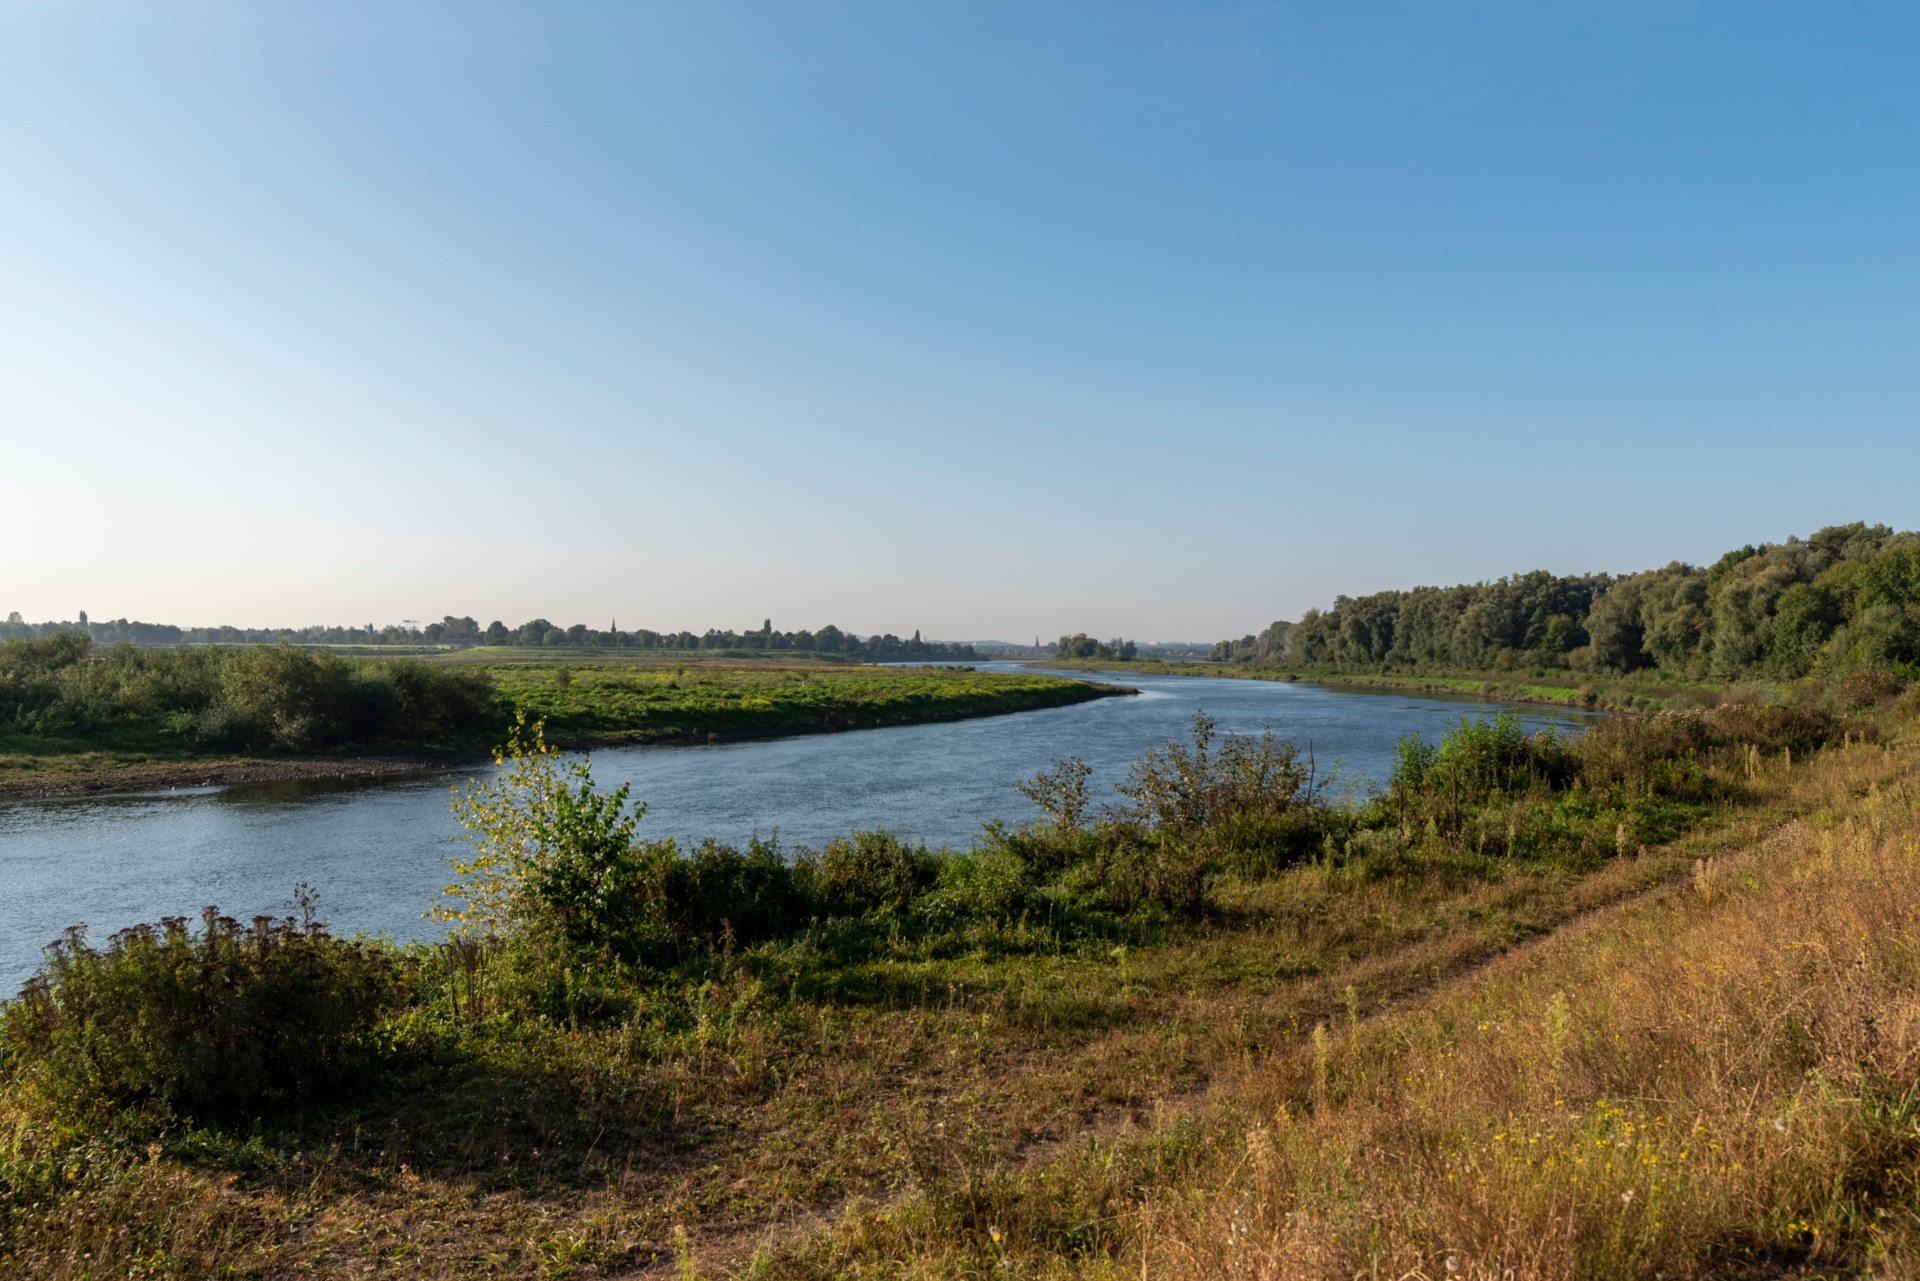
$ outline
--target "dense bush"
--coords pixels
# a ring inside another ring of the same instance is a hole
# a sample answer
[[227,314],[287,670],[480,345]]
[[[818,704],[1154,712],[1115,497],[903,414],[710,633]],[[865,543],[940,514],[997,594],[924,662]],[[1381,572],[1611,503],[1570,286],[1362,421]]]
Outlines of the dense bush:
[[1044,899],[1029,863],[1003,844],[990,843],[981,848],[948,854],[938,860],[938,875],[934,885],[915,900],[914,913],[932,929],[960,929],[975,925],[998,926],[1042,907]]
[[[728,940],[742,945],[781,935],[804,923],[813,911],[792,867],[775,844],[755,837],[744,852],[708,839],[684,857],[659,857],[652,901],[656,919],[671,938],[711,944]],[[668,855],[676,854],[670,841],[655,847]]]
[[[1273,734],[1218,736],[1215,722],[1203,712],[1195,715],[1188,743],[1170,741],[1144,754],[1118,789],[1125,802],[1100,829],[1109,848],[1094,860],[1116,882],[1134,887],[1117,893],[1114,902],[1140,900],[1180,914],[1198,910],[1195,878],[1200,868],[1228,868],[1245,872],[1268,873],[1307,856],[1319,846],[1327,811],[1316,794],[1318,781],[1293,742],[1274,739]],[[1134,835],[1149,831],[1157,835],[1156,852],[1150,855]]]
[[1711,709],[1606,718],[1573,740],[1546,731],[1528,736],[1512,716],[1463,719],[1436,745],[1411,735],[1399,744],[1392,779],[1384,795],[1355,818],[1359,827],[1398,832],[1402,846],[1424,842],[1432,851],[1579,861],[1673,838],[1705,807],[1731,798],[1762,759],[1811,751],[1851,733],[1857,737],[1873,734],[1871,725],[1853,725],[1818,707],[1723,705]]
[[1550,728],[1531,735],[1524,732],[1516,714],[1501,712],[1492,717],[1462,718],[1435,744],[1426,743],[1418,733],[1404,738],[1396,745],[1395,763],[1389,786],[1392,790],[1424,795],[1445,795],[1455,804],[1477,804],[1492,799],[1563,788],[1579,772],[1581,759],[1577,751]]
[[1068,866],[1058,883],[1074,901],[1121,916],[1162,913],[1181,918],[1196,916],[1202,908],[1210,864],[1206,850],[1172,830],[1157,830],[1118,821],[1097,828],[1089,845],[1091,855]]
[[1295,743],[1275,740],[1269,730],[1257,737],[1230,735],[1215,746],[1218,726],[1202,711],[1194,716],[1190,743],[1169,742],[1144,754],[1119,790],[1129,803],[1122,816],[1137,824],[1173,833],[1202,831],[1233,817],[1283,815],[1310,805],[1312,780]]
[[229,1114],[323,1093],[349,1083],[375,1052],[374,1027],[404,991],[403,969],[390,949],[332,937],[307,911],[305,920],[259,917],[245,927],[209,907],[196,934],[180,917],[119,932],[105,950],[92,949],[78,927],[48,949],[46,968],[0,1011],[0,1072],[10,1079],[36,1078],[46,1097],[75,1113],[131,1105],[196,1116]]
[[436,741],[493,727],[500,716],[490,679],[484,671],[437,666],[416,660],[358,660],[284,645],[235,648],[136,649],[125,644],[99,652],[78,632],[57,632],[36,640],[14,639],[0,645],[0,727],[44,735],[141,726],[212,749],[281,748],[305,752],[353,743]]
[[803,853],[796,861],[795,874],[815,915],[830,917],[904,912],[916,895],[933,885],[939,872],[939,860],[922,846],[908,844],[887,831],[875,830],[835,840],[816,852]]

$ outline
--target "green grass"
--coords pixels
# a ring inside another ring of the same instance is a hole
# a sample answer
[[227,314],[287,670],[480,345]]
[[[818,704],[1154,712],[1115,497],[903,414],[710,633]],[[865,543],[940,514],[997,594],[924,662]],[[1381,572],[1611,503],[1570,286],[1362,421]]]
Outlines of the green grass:
[[982,673],[950,667],[897,668],[805,665],[509,664],[488,666],[503,700],[545,720],[549,737],[561,745],[757,737],[942,721],[1068,705],[1115,694],[1119,689],[1054,677]]
[[550,740],[571,747],[647,742],[699,742],[936,722],[1065,706],[1130,691],[1045,675],[982,673],[961,668],[876,666],[814,662],[627,660],[604,656],[556,656],[530,649],[541,660],[480,664],[460,659],[462,669],[479,668],[493,680],[497,713],[493,727],[430,741],[338,745],[320,752],[210,750],[176,727],[171,712],[127,710],[42,734],[0,727],[0,794],[178,785],[207,778],[245,778],[260,767],[354,768],[356,759],[408,757],[431,761],[483,754],[503,737],[516,707],[546,721]]

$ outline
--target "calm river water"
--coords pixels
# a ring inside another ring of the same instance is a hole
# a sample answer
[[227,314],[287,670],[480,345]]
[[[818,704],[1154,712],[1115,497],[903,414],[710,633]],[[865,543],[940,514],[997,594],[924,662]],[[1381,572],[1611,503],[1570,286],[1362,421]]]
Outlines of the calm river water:
[[[953,723],[710,746],[612,749],[593,754],[595,777],[606,788],[625,782],[650,807],[641,829],[651,835],[742,841],[754,831],[813,846],[852,829],[881,825],[932,844],[966,845],[984,820],[1031,818],[1032,808],[1011,786],[1060,757],[1078,754],[1094,766],[1096,787],[1107,794],[1144,750],[1185,734],[1194,711],[1205,709],[1225,732],[1273,732],[1312,746],[1319,766],[1363,783],[1385,777],[1397,738],[1414,730],[1432,737],[1475,708],[1473,701],[1337,690],[1312,685],[1120,673],[1094,677],[1132,686],[1142,694],[1071,707]],[[432,934],[421,914],[449,877],[445,860],[457,831],[445,805],[455,774],[406,781],[259,784],[119,796],[0,804],[0,989],[11,990],[36,967],[42,947],[69,924],[85,923],[97,943],[126,924],[192,914],[211,902],[238,918],[284,910],[293,887],[303,880],[320,890],[322,915],[341,931],[368,931],[407,941]],[[1529,726],[1577,726],[1584,718],[1560,709],[1515,708]],[[1011,664],[982,664],[983,669],[1021,670]]]

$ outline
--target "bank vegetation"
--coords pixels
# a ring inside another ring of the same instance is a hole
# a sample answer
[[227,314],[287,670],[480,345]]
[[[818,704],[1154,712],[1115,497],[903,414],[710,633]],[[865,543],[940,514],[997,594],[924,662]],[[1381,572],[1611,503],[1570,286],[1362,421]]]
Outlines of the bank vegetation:
[[306,895],[283,920],[169,919],[101,941],[70,933],[0,1019],[0,1268],[30,1277],[261,1275],[1097,1276],[1718,1275],[1731,1267],[1899,1273],[1920,1242],[1919,1060],[1910,1003],[1920,891],[1914,808],[1916,700],[1908,694],[1860,710],[1824,700],[1609,718],[1578,738],[1524,733],[1510,717],[1467,717],[1437,741],[1404,740],[1389,781],[1367,793],[1329,786],[1308,755],[1272,735],[1222,736],[1208,719],[1143,758],[1111,798],[1070,758],[1027,782],[1033,822],[985,828],[969,850],[931,850],[884,831],[857,832],[813,850],[650,837],[642,804],[551,749],[536,721],[517,721],[496,773],[454,801],[470,839],[437,911],[452,933],[443,945],[403,949],[329,933]]
[[483,757],[521,710],[547,722],[556,741],[571,747],[638,742],[696,742],[930,722],[1062,706],[1124,692],[1112,686],[1036,675],[986,673],[948,666],[886,667],[802,662],[463,662],[357,657],[286,645],[160,648],[98,647],[78,632],[57,631],[43,637],[0,642],[0,795],[51,787],[133,785],[199,780],[209,764],[232,768],[306,760],[337,769],[369,755],[383,769],[408,756],[424,764]]

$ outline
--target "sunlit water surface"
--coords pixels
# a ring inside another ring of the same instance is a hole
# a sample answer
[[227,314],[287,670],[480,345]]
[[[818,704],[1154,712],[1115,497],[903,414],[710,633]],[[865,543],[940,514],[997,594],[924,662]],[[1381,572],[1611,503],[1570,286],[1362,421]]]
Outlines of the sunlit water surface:
[[[1214,715],[1222,732],[1257,733],[1264,726],[1311,749],[1319,769],[1361,787],[1386,777],[1395,741],[1416,730],[1431,737],[1476,708],[1473,702],[1269,682],[1119,673],[1093,677],[1138,688],[1139,696],[971,721],[709,746],[607,749],[593,754],[594,777],[607,788],[626,782],[648,806],[643,832],[740,842],[756,831],[792,845],[817,845],[850,830],[881,825],[934,845],[966,846],[986,819],[1025,820],[1034,812],[1012,786],[1062,756],[1079,755],[1093,767],[1095,787],[1108,795],[1145,750],[1186,732],[1197,709]],[[96,942],[131,923],[193,913],[210,903],[239,918],[285,910],[294,885],[303,881],[320,889],[322,914],[337,930],[374,932],[409,941],[435,933],[421,914],[450,877],[446,861],[458,831],[446,807],[450,788],[463,774],[442,774],[404,781],[271,783],[105,797],[0,804],[0,986],[10,990],[36,968],[42,947],[70,924],[85,923]],[[1560,709],[1515,708],[1528,727],[1576,728],[1584,718]],[[983,670],[1022,670],[1011,664],[982,664]]]

